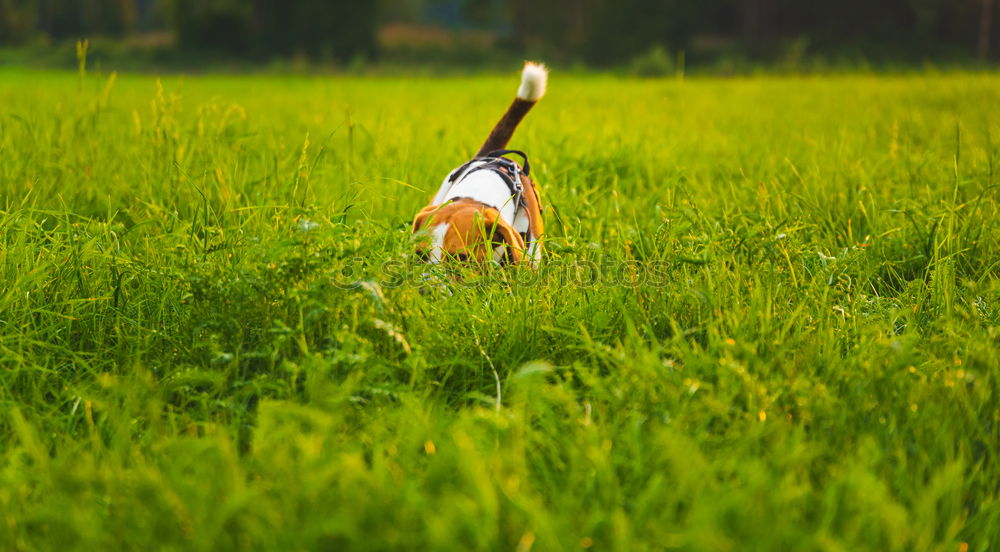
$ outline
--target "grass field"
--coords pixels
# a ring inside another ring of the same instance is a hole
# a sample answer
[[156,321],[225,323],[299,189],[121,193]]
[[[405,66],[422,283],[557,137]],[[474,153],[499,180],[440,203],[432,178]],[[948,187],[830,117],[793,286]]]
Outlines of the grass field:
[[522,125],[511,146],[528,151],[547,206],[547,257],[538,272],[497,268],[442,285],[413,260],[409,222],[447,172],[474,152],[517,88],[517,75],[463,79],[224,77],[162,78],[6,70],[0,80],[0,550],[341,550],[855,550],[988,551],[1000,546],[1000,204],[995,171],[1000,161],[1000,77],[991,75],[653,80],[552,76],[549,94]]

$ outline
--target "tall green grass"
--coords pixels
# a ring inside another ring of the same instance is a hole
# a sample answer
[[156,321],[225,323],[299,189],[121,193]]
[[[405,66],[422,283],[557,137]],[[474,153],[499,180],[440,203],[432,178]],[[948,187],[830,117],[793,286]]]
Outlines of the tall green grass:
[[1000,279],[996,140],[1000,137],[1000,79],[991,75],[655,80],[553,76],[549,91],[511,144],[528,152],[547,207],[548,253],[539,272],[503,269],[443,278],[414,262],[408,222],[448,171],[473,153],[516,89],[516,76],[464,79],[232,77],[162,78],[5,70],[0,82],[0,549],[171,549],[830,550],[991,550],[1000,545]]

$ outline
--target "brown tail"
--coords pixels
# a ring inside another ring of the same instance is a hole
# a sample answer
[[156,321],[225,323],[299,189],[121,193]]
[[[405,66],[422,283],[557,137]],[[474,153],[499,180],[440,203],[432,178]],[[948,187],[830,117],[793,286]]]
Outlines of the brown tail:
[[477,153],[475,157],[482,157],[494,151],[505,149],[519,123],[545,93],[547,78],[547,70],[544,65],[527,62],[522,71],[522,81],[516,97],[504,115],[495,126],[486,140]]

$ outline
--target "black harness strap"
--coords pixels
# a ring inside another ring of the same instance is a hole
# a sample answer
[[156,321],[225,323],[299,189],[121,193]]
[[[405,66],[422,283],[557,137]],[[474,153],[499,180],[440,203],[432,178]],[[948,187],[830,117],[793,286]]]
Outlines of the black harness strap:
[[503,155],[514,154],[520,156],[523,161],[523,169],[518,171],[526,175],[530,175],[530,165],[527,156],[523,151],[517,150],[498,150],[489,153],[487,156],[473,158],[462,165],[450,175],[449,182],[453,183],[465,174],[466,169],[473,163],[479,161],[483,161],[482,169],[490,165],[496,166],[503,162],[510,163],[510,160],[505,159]]
[[[474,172],[481,170],[490,170],[499,175],[515,198],[515,206],[520,207],[525,207],[523,196],[524,190],[520,180],[520,174],[530,175],[530,166],[527,156],[523,151],[515,150],[498,150],[489,153],[487,156],[474,158],[464,164],[452,173],[448,181],[452,184]],[[510,154],[520,155],[523,161],[523,169],[515,162],[502,156]],[[477,161],[483,163],[469,171],[469,166]]]
[[503,150],[497,150],[489,153],[486,157],[489,158],[503,158],[504,155],[513,154],[520,156],[523,161],[523,169],[521,172],[526,175],[530,175],[530,166],[527,155],[522,151],[518,150],[507,149]]

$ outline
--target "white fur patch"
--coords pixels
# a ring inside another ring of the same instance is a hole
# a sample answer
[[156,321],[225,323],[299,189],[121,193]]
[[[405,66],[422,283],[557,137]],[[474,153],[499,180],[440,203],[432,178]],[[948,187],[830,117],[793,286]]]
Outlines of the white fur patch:
[[522,71],[522,81],[517,94],[518,98],[532,102],[537,101],[545,94],[547,81],[548,71],[544,64],[538,64],[531,62],[526,62]]
[[509,189],[501,177],[491,170],[483,170],[474,172],[456,182],[446,194],[445,201],[453,199],[466,198],[474,200],[497,209],[502,217],[508,224],[512,224],[515,218],[516,207]]
[[[450,198],[448,194],[454,184],[451,181],[452,176],[462,167],[458,167],[452,171],[446,176],[432,202],[433,205],[441,205]],[[485,161],[473,161],[467,168],[465,172],[466,173],[486,163]]]
[[431,232],[432,241],[430,253],[428,257],[429,262],[434,263],[440,263],[443,257],[444,251],[443,245],[445,237],[450,227],[450,223],[441,223],[443,224],[436,225]]

